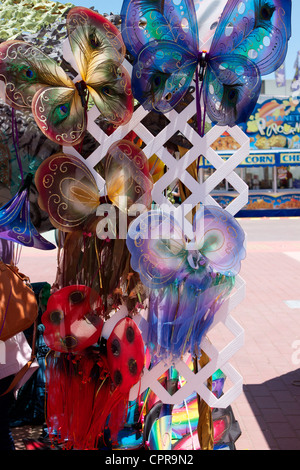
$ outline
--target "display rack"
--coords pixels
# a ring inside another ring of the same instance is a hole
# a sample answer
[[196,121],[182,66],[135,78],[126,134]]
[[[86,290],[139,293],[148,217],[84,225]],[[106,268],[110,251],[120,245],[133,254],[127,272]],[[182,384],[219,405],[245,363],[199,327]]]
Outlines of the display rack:
[[[105,194],[105,181],[95,169],[96,165],[104,158],[110,146],[116,141],[125,137],[132,130],[144,143],[143,151],[148,159],[155,154],[166,166],[166,172],[154,185],[151,198],[159,205],[172,206],[174,216],[180,220],[186,213],[200,204],[209,205],[218,205],[212,195],[213,190],[225,178],[239,195],[225,209],[233,216],[248,203],[248,186],[234,171],[247,156],[250,148],[249,139],[238,126],[233,128],[213,126],[202,139],[189,123],[196,113],[195,98],[180,112],[173,110],[165,116],[169,122],[156,136],[142,123],[148,112],[141,106],[137,107],[129,123],[116,129],[111,135],[107,135],[96,122],[99,112],[95,106],[88,112],[88,122],[87,131],[97,142],[97,147],[86,159],[73,148],[68,147],[63,150],[83,160],[93,174],[99,187],[100,194]],[[227,408],[242,392],[242,378],[230,363],[231,359],[244,344],[244,331],[230,313],[241,303],[245,296],[245,282],[238,274],[234,291],[216,314],[206,338],[202,341],[201,348],[209,357],[210,362],[195,374],[188,365],[185,358],[178,360],[171,357],[167,360],[162,360],[149,370],[145,368],[140,383],[131,389],[130,400],[136,399],[138,394],[150,388],[164,404],[179,404],[195,391],[210,407]],[[226,131],[239,143],[240,147],[225,162],[210,146]],[[202,154],[216,171],[203,183],[196,181],[187,169]],[[206,381],[220,368],[232,384],[222,397],[218,398],[206,387]],[[183,386],[171,396],[158,380],[170,367],[174,367],[185,380]],[[176,180],[180,180],[190,191],[190,196],[175,208],[166,196],[166,188]],[[191,147],[180,160],[174,158],[164,145],[178,132],[191,143]],[[209,331],[220,323],[235,337],[223,348],[219,349],[209,341]],[[76,65],[70,50],[69,41],[64,41],[64,59],[76,70]],[[187,222],[184,227],[186,237],[192,238],[192,224]],[[131,65],[126,61],[123,64],[131,74]],[[208,49],[209,41],[202,45]],[[115,322],[116,318],[107,321]]]

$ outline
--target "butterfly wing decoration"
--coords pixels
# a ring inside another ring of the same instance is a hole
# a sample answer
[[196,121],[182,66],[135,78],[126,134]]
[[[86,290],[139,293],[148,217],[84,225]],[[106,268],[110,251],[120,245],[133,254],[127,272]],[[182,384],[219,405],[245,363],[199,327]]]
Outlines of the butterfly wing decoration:
[[261,76],[270,73],[278,68],[284,60],[291,31],[291,0],[229,0],[224,9],[215,33],[209,53],[205,52],[201,59],[198,43],[198,29],[194,2],[187,0],[150,1],[144,0],[125,0],[122,9],[122,33],[125,44],[134,58],[132,77],[132,89],[134,95],[146,109],[152,109],[164,113],[168,112],[177,105],[189,89],[196,71],[196,90],[198,86],[198,70],[201,78],[204,71],[203,86],[196,97],[199,109],[201,96],[203,96],[205,110],[212,122],[216,124],[233,126],[246,120],[253,110],[261,89]]
[[193,229],[197,248],[205,260],[207,264],[211,266],[215,272],[231,276],[235,276],[240,272],[241,262],[246,256],[246,251],[244,246],[245,238],[244,232],[238,222],[231,214],[217,206],[205,206],[203,209],[199,209],[194,216],[193,225]]
[[216,122],[220,125],[228,125],[232,126],[246,121],[254,108],[261,89],[261,76],[274,72],[283,62],[286,56],[288,41],[291,35],[291,0],[252,0],[246,1],[234,0],[227,2],[222,14],[210,48],[206,74],[204,82],[204,97],[206,98],[207,112],[212,122]]
[[126,212],[134,205],[142,205],[149,209],[152,201],[151,193],[153,186],[153,181],[149,171],[148,159],[142,150],[136,145],[130,141],[123,139],[112,144],[109,149],[105,158],[105,178],[108,197],[112,203],[122,211]]
[[105,119],[116,125],[124,125],[130,120],[133,112],[133,99],[131,89],[131,79],[125,67],[121,65],[124,59],[126,50],[120,31],[109,21],[104,17],[93,11],[82,7],[76,7],[71,9],[67,17],[67,26],[70,45],[77,63],[82,78],[86,84],[95,104]]
[[141,280],[148,288],[161,288],[169,285],[176,279],[180,281],[188,275],[193,282],[197,277],[199,268],[204,267],[222,275],[236,276],[240,269],[241,260],[245,258],[244,237],[244,232],[233,216],[221,208],[213,206],[207,206],[198,210],[194,217],[193,226],[195,237],[195,243],[191,250],[185,240],[183,232],[179,224],[171,214],[157,210],[152,210],[142,214],[131,223],[128,230],[127,245],[131,255],[132,268],[139,273]]
[[165,358],[170,354],[179,357],[186,352],[194,354],[218,310],[234,286],[235,276],[240,268],[241,261],[245,256],[243,230],[231,215],[224,210],[213,206],[197,212],[194,219],[195,243],[189,245],[184,238],[182,229],[171,214],[155,210],[142,214],[133,221],[128,230],[127,246],[131,255],[131,266],[139,275],[142,283],[150,289],[149,300],[147,345],[153,356]]
[[15,109],[26,111],[31,110],[40,129],[49,139],[64,145],[75,145],[83,139],[86,123],[86,114],[74,84],[61,67],[54,61],[37,48],[25,42],[19,41],[5,41],[0,46],[0,79],[5,82],[4,100]]
[[38,169],[35,175],[35,182],[39,195],[38,202],[41,208],[49,214],[49,218],[54,227],[66,232],[81,229],[89,214],[95,212],[100,203],[99,190],[92,174],[84,163],[78,158],[74,156],[61,153],[57,153],[44,160]]
[[[83,229],[89,216],[94,216],[101,202],[98,187],[93,175],[84,162],[77,157],[63,153],[57,153],[44,160],[38,168],[35,175],[35,182],[39,195],[38,202],[40,207],[47,212],[53,226],[65,232],[69,232]],[[104,159],[105,163],[105,176],[107,187],[107,195],[110,202],[124,212],[134,204],[142,204],[148,207],[152,200],[151,191],[153,186],[153,182],[149,172],[148,160],[143,151],[131,142],[126,140],[119,140],[110,146]]]
[[121,25],[123,39],[129,53],[136,57],[144,46],[153,40],[160,41],[171,41],[184,47],[188,47],[196,53],[198,50],[198,29],[193,0],[180,1],[176,0],[124,0],[121,11],[122,24]]
[[0,208],[0,238],[14,242],[28,247],[32,247],[43,250],[51,250],[56,248],[54,245],[41,236],[31,222],[30,212],[29,189],[33,175],[28,175],[22,187],[12,199]]
[[180,2],[171,0],[157,0],[153,2],[142,0],[125,0],[121,9],[122,25],[122,34],[126,47],[135,59],[132,75],[132,90],[135,97],[147,110],[155,109],[157,111],[164,113],[168,112],[176,106],[188,90],[193,78],[197,64],[198,44],[198,29],[193,0],[188,0]]
[[141,214],[131,223],[128,229],[128,233],[126,242],[131,255],[131,264],[133,269],[138,272],[142,283],[152,289],[164,287],[169,285],[185,271],[187,254],[185,247],[185,242],[183,232],[181,228],[172,215],[156,210],[152,210]]
[[80,8],[70,9],[67,19],[69,38],[82,77],[81,81],[74,83],[59,65],[36,47],[23,41],[5,41],[0,46],[0,78],[4,83],[3,97],[8,104],[19,110],[31,110],[36,122],[40,129],[47,137],[55,142],[65,146],[74,146],[80,143],[84,138],[87,124],[87,109],[88,91],[104,118],[117,125],[125,124],[131,118],[133,107],[133,101],[128,73],[121,65],[124,58],[124,47],[119,49],[116,45],[117,40],[122,43],[121,36],[117,29],[107,20],[100,15],[88,9]]
[[137,57],[133,68],[132,77],[132,88],[134,96],[143,106],[148,111],[154,110],[162,113],[166,113],[172,110],[181,100],[187,92],[192,82],[197,65],[197,55],[196,55],[173,41],[153,41],[141,50]]

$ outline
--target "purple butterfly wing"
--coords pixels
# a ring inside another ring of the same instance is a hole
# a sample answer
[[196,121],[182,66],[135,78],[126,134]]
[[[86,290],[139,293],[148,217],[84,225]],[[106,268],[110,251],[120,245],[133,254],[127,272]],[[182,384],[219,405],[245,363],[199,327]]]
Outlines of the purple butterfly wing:
[[261,78],[257,66],[250,60],[245,57],[233,54],[216,57],[209,60],[206,73],[204,79],[204,95],[206,98],[206,111],[212,122],[221,125],[226,125],[233,126],[242,122],[246,122],[254,108],[261,90]]
[[193,0],[124,0],[121,11],[122,25],[122,37],[128,51],[135,57],[143,47],[153,40],[160,40],[173,41],[197,53],[198,47],[198,30],[196,14]]
[[30,205],[27,188],[20,190],[13,198],[0,209],[0,238],[20,244],[24,246],[31,247],[43,250],[51,250],[57,248],[53,244],[49,242],[40,235],[33,225],[30,219]]
[[283,62],[285,58],[287,50],[287,44],[291,34],[291,0],[232,0],[227,2],[222,14],[211,45],[210,52],[211,57],[232,53],[242,55],[252,60],[258,67],[261,75],[266,75],[271,73],[277,69]]
[[246,254],[244,246],[245,235],[243,230],[235,218],[225,210],[216,206],[207,206],[198,210],[195,215],[193,223],[193,229],[195,234],[197,247],[210,266],[218,273],[233,276],[237,275],[240,269],[241,261],[245,258]]
[[147,110],[155,110],[162,113],[168,112],[177,105],[188,90],[192,81],[197,63],[195,55],[174,42],[168,41],[152,41],[149,45],[145,46],[138,55],[134,64],[132,74],[132,90],[135,97],[143,106]]
[[180,279],[181,275],[186,269],[186,258],[187,254],[184,241],[182,230],[171,215],[155,210],[143,213],[132,222],[129,227],[126,241],[128,249],[131,255],[131,266],[140,276],[141,282],[148,287],[154,289],[168,286],[176,279]]

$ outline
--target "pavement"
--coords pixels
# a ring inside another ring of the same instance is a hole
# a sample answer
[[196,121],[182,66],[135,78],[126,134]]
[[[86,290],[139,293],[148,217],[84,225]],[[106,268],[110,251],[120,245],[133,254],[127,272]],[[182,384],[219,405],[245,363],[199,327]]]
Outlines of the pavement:
[[[232,404],[232,409],[241,429],[241,435],[236,443],[236,450],[300,450],[300,218],[263,218],[261,219],[238,219],[247,234],[247,257],[243,262],[240,274],[246,283],[246,297],[241,304],[236,307],[232,315],[242,327],[245,333],[244,346],[229,361],[243,377],[243,392]],[[44,281],[53,282],[55,277],[56,263],[56,252],[23,251],[19,265],[31,278],[32,282]],[[22,437],[40,437],[41,428],[29,426],[13,430],[17,449],[23,450]],[[226,341],[226,333],[222,333]]]
[[243,262],[240,274],[246,283],[246,298],[231,314],[245,330],[245,346],[229,361],[243,377],[243,393],[232,405],[235,416],[239,423],[242,433],[236,444],[237,450],[300,450],[300,218],[284,218],[280,219],[239,219],[248,237],[247,256]]

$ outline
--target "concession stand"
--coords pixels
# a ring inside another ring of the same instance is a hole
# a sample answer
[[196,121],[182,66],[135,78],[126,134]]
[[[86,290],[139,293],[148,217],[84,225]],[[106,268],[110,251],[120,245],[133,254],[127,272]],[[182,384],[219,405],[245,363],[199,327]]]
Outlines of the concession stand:
[[[300,216],[300,99],[290,97],[285,99],[260,99],[248,121],[241,128],[250,137],[250,153],[236,171],[239,175],[249,186],[249,203],[236,215],[240,217],[283,216]],[[229,133],[225,132],[212,146],[222,158],[228,159],[234,150],[238,149],[238,144]],[[222,207],[227,206],[237,195],[228,182],[224,180],[216,189],[213,196]],[[205,158],[201,159],[201,178],[204,182],[213,170]]]

